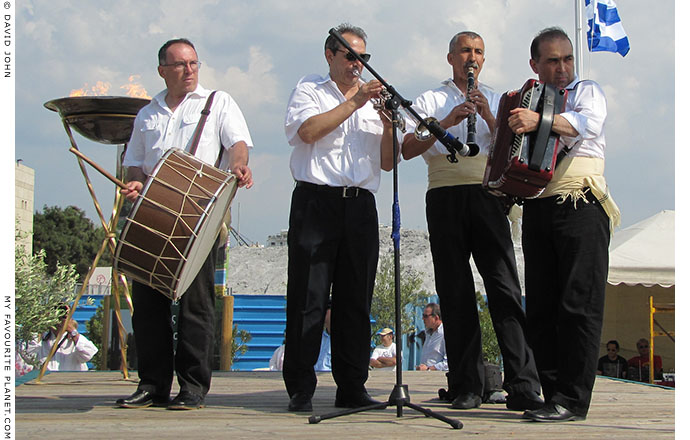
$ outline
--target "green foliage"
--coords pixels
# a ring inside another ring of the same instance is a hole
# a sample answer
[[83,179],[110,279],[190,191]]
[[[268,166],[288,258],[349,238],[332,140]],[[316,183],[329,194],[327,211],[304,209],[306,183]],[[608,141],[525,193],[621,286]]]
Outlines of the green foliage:
[[479,291],[476,291],[476,299],[479,311],[480,326],[482,338],[482,344],[484,360],[491,364],[500,365],[501,363],[501,357],[500,350],[487,303]]
[[237,358],[237,357],[243,354],[248,350],[248,346],[246,345],[252,338],[251,334],[248,331],[239,329],[235,323],[232,330],[231,360],[231,366]]
[[[57,263],[51,276],[48,272],[45,251],[41,250],[35,255],[29,257],[24,246],[20,243],[21,233],[17,231],[15,235],[15,335],[21,349],[37,335],[58,324],[61,313],[55,306],[62,302],[70,304],[75,298],[75,287],[78,276],[73,265],[64,265]],[[29,361],[28,357],[24,358]]]
[[[371,314],[375,321],[375,330],[385,327],[395,329],[395,282],[394,257],[389,255],[379,261],[371,307]],[[414,312],[413,307],[424,306],[430,294],[421,288],[423,280],[421,274],[410,267],[400,265],[400,290],[402,311],[401,320],[401,335],[414,330]]]
[[[58,263],[63,265],[74,264],[78,275],[83,276],[87,273],[102,242],[104,235],[102,228],[96,229],[93,223],[86,217],[85,212],[74,206],[63,208],[56,206],[50,207],[44,206],[43,213],[36,213],[34,219],[34,229],[33,244],[34,252],[44,250],[48,273],[53,274],[56,270]],[[107,264],[111,258],[108,253],[101,261]]]
[[104,301],[102,301],[96,312],[89,320],[86,324],[86,337],[98,348],[98,352],[93,356],[90,362],[94,365],[96,369],[99,369],[101,365],[102,356],[108,356],[102,352],[102,335],[104,311]]

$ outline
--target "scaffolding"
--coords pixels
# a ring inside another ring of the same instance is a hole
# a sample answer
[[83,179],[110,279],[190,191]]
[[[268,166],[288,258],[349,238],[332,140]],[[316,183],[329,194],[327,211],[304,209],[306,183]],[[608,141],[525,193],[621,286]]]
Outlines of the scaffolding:
[[[654,365],[654,338],[657,336],[666,336],[675,343],[675,338],[674,340],[675,332],[673,331],[668,331],[655,319],[655,314],[660,313],[675,313],[675,304],[659,304],[655,305],[653,296],[649,295],[649,323],[650,335],[649,358],[650,362],[649,375],[649,383],[654,383],[654,374],[655,370]],[[655,331],[655,324],[660,330],[661,331]]]

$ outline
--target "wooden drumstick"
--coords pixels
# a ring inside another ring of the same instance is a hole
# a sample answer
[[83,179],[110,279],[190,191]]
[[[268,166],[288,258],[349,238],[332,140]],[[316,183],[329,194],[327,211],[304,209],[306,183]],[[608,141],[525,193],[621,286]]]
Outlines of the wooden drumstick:
[[85,161],[93,167],[104,176],[115,184],[119,187],[123,189],[128,189],[128,187],[120,180],[116,178],[96,163],[72,146],[69,151],[73,153],[81,159]]

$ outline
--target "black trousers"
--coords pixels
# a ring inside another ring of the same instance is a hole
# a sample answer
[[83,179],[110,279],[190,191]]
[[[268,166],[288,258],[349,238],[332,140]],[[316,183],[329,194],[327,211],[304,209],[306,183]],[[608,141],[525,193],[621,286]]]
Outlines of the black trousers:
[[443,321],[449,369],[448,376],[449,389],[459,393],[473,393],[482,397],[484,385],[484,367],[482,357],[482,344],[474,281],[469,259],[472,254],[485,286],[489,309],[503,359],[505,375],[503,387],[509,394],[530,391],[539,392],[539,383],[533,355],[526,341],[525,328],[525,313],[522,307],[521,294],[509,224],[500,201],[488,193],[479,185],[459,185],[428,190],[426,197],[427,218],[437,293],[439,297]]
[[554,197],[527,201],[524,206],[523,223],[523,247],[525,259],[525,273],[528,333],[529,340],[534,352],[545,398],[561,405],[578,415],[585,416],[588,412],[597,364],[603,317],[605,290],[608,270],[609,220],[603,209],[593,196],[588,195],[589,204],[579,200],[576,208],[571,199],[559,205]]
[[340,393],[365,391],[364,385],[367,380],[371,337],[369,314],[378,260],[378,217],[373,194],[362,190],[357,198],[345,198],[335,193],[299,186],[293,192],[289,223],[286,345],[283,368],[283,377],[289,396],[299,392],[313,395],[317,381],[313,367],[318,357],[328,297],[332,294],[331,329],[332,373]]
[[215,306],[214,277],[216,258],[215,245],[191,285],[179,300],[179,309],[177,339],[177,350],[173,351],[173,329],[171,317],[171,300],[153,288],[137,282],[133,282],[132,293],[134,312],[132,319],[138,360],[139,389],[165,396],[169,395],[172,386],[173,372],[177,373],[178,383],[181,391],[187,391],[203,397],[208,393],[211,381],[215,324]]

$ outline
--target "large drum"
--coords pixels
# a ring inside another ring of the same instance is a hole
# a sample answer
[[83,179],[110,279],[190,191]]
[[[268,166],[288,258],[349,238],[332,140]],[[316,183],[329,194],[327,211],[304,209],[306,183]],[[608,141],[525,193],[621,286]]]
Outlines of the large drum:
[[237,188],[234,176],[201,161],[181,150],[171,148],[160,160],[144,185],[141,193],[127,219],[116,249],[114,269],[140,282],[148,285],[174,300],[182,296],[196,276],[213,247]]

